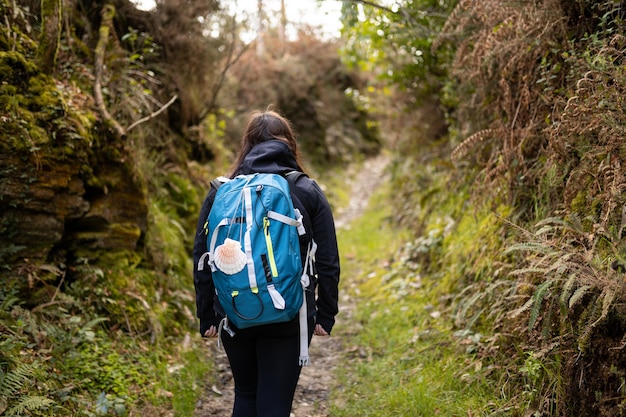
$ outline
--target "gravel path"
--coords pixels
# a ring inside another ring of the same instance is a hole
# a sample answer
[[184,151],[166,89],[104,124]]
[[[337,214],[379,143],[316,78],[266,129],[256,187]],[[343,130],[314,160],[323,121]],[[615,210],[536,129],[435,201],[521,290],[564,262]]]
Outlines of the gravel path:
[[[329,394],[336,381],[334,370],[339,366],[346,341],[350,335],[344,331],[335,331],[331,337],[313,337],[310,349],[312,365],[303,368],[294,399],[291,417],[329,417]],[[382,155],[365,161],[363,165],[349,169],[347,175],[351,190],[352,197],[347,207],[335,213],[336,228],[349,228],[351,220],[361,215],[366,207],[372,192],[385,180],[385,169],[389,159]],[[216,339],[206,340],[209,360],[215,361],[217,371],[216,382],[198,403],[196,409],[196,417],[230,417],[233,401],[233,382],[225,352],[217,348]],[[342,294],[340,304],[340,312],[336,321],[345,323],[351,321],[353,304],[347,294]]]

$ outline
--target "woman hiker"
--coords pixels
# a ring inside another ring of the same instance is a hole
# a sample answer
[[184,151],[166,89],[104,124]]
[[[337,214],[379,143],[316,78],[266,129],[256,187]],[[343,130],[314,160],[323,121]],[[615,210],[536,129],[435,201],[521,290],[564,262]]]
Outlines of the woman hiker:
[[[300,338],[300,327],[298,315],[289,321],[239,329],[230,322],[223,323],[225,313],[217,298],[210,268],[199,268],[199,261],[208,250],[205,224],[216,194],[216,190],[213,186],[204,201],[199,216],[193,252],[194,258],[194,281],[196,293],[197,315],[200,321],[200,332],[203,337],[220,337],[228,357],[235,384],[235,398],[232,417],[289,417],[296,387],[302,366],[298,359],[301,354]],[[338,250],[333,217],[328,201],[317,183],[305,175],[298,175],[294,182],[290,181],[291,193],[295,207],[302,213],[304,226],[317,245],[315,256],[315,276],[310,277],[311,282],[306,292],[309,344],[313,335],[326,336],[331,333],[338,310],[338,287],[340,271]],[[297,142],[289,121],[274,111],[256,112],[250,114],[247,126],[241,140],[241,149],[227,176],[231,179],[242,174],[263,173],[286,174],[295,171],[304,172],[300,158]],[[306,256],[303,247],[302,260],[304,265]]]

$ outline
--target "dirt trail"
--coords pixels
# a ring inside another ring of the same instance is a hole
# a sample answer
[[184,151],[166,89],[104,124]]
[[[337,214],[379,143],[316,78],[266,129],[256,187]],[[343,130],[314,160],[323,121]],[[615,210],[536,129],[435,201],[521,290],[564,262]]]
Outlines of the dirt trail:
[[[312,365],[303,368],[295,395],[291,417],[329,417],[328,403],[330,391],[335,382],[334,372],[342,357],[342,350],[349,335],[336,330],[331,337],[320,337],[314,336],[310,349]],[[335,213],[335,222],[338,229],[349,227],[352,220],[362,215],[372,193],[385,179],[385,169],[389,159],[383,155],[365,161],[364,165],[349,169],[346,174],[351,190],[351,198],[347,207]],[[218,374],[217,381],[197,404],[195,417],[230,417],[234,399],[233,392],[233,382],[226,355],[222,348],[218,349],[214,338],[206,341],[209,351],[209,360],[214,360]],[[351,320],[353,305],[347,294],[341,294],[340,311],[336,321],[345,323]]]

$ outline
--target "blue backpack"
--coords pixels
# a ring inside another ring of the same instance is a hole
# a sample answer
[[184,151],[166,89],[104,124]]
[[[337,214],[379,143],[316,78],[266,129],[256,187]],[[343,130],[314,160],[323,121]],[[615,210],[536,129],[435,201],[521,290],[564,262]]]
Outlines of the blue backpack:
[[[294,208],[287,179],[279,174],[257,173],[246,175],[240,175],[232,179],[223,179],[224,183],[219,186],[205,226],[207,233],[207,252],[200,261],[197,269],[202,270],[206,255],[212,272],[212,277],[218,299],[226,314],[225,328],[229,333],[228,321],[241,329],[266,324],[289,321],[299,315],[300,323],[300,365],[309,365],[306,297],[304,292],[309,283],[308,271],[303,268],[300,247],[300,236],[306,233],[299,210]],[[307,249],[307,258],[304,264],[313,268],[315,245],[312,241]]]

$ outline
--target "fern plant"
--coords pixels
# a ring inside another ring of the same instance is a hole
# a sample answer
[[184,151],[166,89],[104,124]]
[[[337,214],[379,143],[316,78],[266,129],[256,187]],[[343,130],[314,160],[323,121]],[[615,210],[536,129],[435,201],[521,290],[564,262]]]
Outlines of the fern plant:
[[[585,341],[595,327],[608,317],[617,295],[622,300],[626,289],[621,279],[616,279],[616,271],[612,270],[597,254],[596,241],[604,237],[594,233],[586,233],[579,219],[572,217],[571,221],[551,217],[537,224],[537,232],[529,234],[529,241],[513,245],[506,250],[505,254],[519,253],[522,266],[510,274],[525,277],[525,285],[531,288],[524,303],[509,313],[509,318],[515,318],[528,311],[528,331],[532,331],[544,314],[548,314],[547,305],[557,305],[562,319],[568,318],[578,324],[578,341],[580,349],[586,345]],[[588,310],[590,314],[582,314],[581,310]]]
[[30,415],[32,411],[45,409],[56,403],[49,398],[42,396],[28,394],[28,389],[34,375],[35,366],[20,362],[13,370],[7,370],[6,364],[0,367],[0,415],[10,417],[14,417]]

